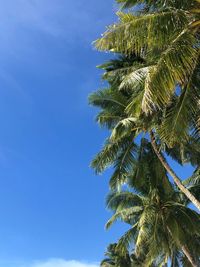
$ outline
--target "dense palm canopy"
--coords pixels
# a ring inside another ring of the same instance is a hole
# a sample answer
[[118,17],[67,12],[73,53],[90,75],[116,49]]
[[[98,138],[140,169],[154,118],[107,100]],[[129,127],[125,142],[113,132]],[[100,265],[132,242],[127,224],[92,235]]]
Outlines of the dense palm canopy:
[[160,135],[169,145],[173,145],[177,142],[188,139],[188,132],[194,131],[198,128],[199,104],[199,38],[200,14],[200,4],[197,0],[163,1],[117,1],[123,3],[125,8],[141,4],[140,8],[136,8],[136,12],[118,12],[119,22],[110,26],[101,39],[96,41],[96,47],[101,50],[112,51],[121,53],[125,55],[135,54],[144,60],[143,64],[134,64],[127,75],[123,75],[120,87],[120,89],[129,85],[133,87],[139,83],[143,83],[143,91],[141,94],[141,104],[142,112],[147,113],[157,112],[166,108],[162,125],[161,124]]
[[[103,171],[110,166],[115,166],[115,170],[111,178],[110,183],[112,189],[123,184],[126,180],[127,174],[131,172],[134,165],[135,155],[137,149],[134,142],[135,138],[152,130],[153,129],[158,129],[162,123],[163,119],[161,111],[153,114],[145,115],[141,112],[141,100],[144,87],[142,83],[135,83],[134,88],[132,85],[120,90],[119,85],[123,76],[130,72],[134,65],[144,64],[141,58],[131,55],[133,56],[127,56],[119,57],[119,59],[113,60],[101,66],[106,71],[103,77],[109,82],[109,87],[100,90],[90,95],[89,102],[101,109],[97,117],[97,121],[101,126],[106,128],[111,131],[111,135],[106,141],[105,145],[99,154],[93,160],[92,165],[96,170],[97,174]],[[198,140],[195,136],[190,136],[190,140],[181,145],[177,144],[173,148],[166,146],[166,143],[161,138],[160,147],[163,150],[180,164],[190,163],[195,167],[199,165],[200,153],[200,146]]]
[[[159,264],[166,264],[169,259],[177,262],[177,265],[171,265],[177,267],[187,252],[193,258],[192,254],[195,250],[196,261],[200,256],[200,250],[199,241],[194,244],[194,237],[199,240],[200,230],[200,218],[199,214],[187,207],[187,202],[179,191],[175,190],[169,181],[164,168],[161,164],[151,148],[150,142],[143,138],[141,151],[134,169],[128,180],[126,189],[119,192],[115,190],[109,194],[107,200],[107,205],[114,213],[106,226],[108,228],[118,219],[131,225],[130,230],[122,236],[118,243],[117,248],[124,252],[128,249],[134,250],[134,254],[141,266],[159,266]],[[139,179],[139,177],[144,179]]]
[[[173,259],[180,263],[182,256],[194,258],[193,261],[198,261],[200,255],[199,232],[200,222],[198,214],[185,206],[178,198],[176,193],[169,195],[163,195],[157,190],[151,190],[149,194],[135,193],[127,190],[120,192],[114,192],[109,195],[108,200],[108,206],[114,211],[114,215],[107,224],[108,228],[115,220],[119,219],[131,225],[130,230],[125,233],[120,239],[118,243],[118,249],[122,251],[126,250],[126,247],[134,249],[135,255],[139,262],[141,262],[140,266],[159,266],[159,264],[166,264],[170,258],[171,262]],[[197,241],[194,242],[195,237]]]
[[[131,225],[130,230],[115,244],[111,253],[102,266],[123,267],[110,255],[115,252],[122,259],[126,258],[129,262],[125,266],[149,266],[153,267],[164,266],[170,261],[172,267],[185,266],[200,266],[200,215],[188,207],[191,202],[200,210],[200,146],[199,142],[200,124],[200,72],[199,49],[200,19],[200,0],[116,0],[121,5],[118,14],[118,22],[108,27],[106,32],[94,44],[100,50],[114,53],[115,58],[100,66],[104,71],[103,78],[106,82],[106,87],[90,95],[89,103],[99,108],[97,120],[100,126],[108,129],[110,133],[103,148],[92,161],[92,166],[99,174],[112,165],[113,173],[110,179],[110,193],[107,200],[108,208],[113,211],[113,216],[107,224],[108,228],[118,219]],[[170,157],[181,165],[188,163],[194,167],[194,174],[183,182],[172,169],[167,161]]]

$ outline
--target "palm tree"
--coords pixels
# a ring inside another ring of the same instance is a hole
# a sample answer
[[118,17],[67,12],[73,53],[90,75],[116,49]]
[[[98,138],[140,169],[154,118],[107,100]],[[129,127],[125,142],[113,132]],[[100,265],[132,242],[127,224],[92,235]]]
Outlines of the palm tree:
[[[141,262],[141,266],[150,266],[153,264],[166,264],[168,261],[174,258],[178,263],[183,256],[194,266],[199,266],[200,249],[199,245],[199,241],[194,241],[197,235],[199,236],[199,219],[198,214],[172,199],[172,196],[169,196],[163,200],[161,196],[155,191],[153,191],[147,195],[136,194],[126,191],[111,193],[109,201],[112,202],[112,206],[114,206],[113,202],[119,202],[114,209],[114,214],[108,223],[108,227],[117,219],[127,222],[132,225],[130,230],[125,233],[120,239],[118,243],[118,249],[123,251],[124,247],[132,245],[131,247],[135,245],[135,254],[137,258]],[[130,207],[130,202],[135,202],[134,206]],[[194,225],[196,224],[195,229],[194,231]]]
[[[148,65],[146,61],[140,57],[136,57],[134,53],[133,55],[124,56],[100,66],[106,71],[103,77],[109,82],[110,87],[107,89],[100,90],[90,96],[90,103],[101,108],[101,110],[97,117],[97,120],[101,126],[106,126],[111,132],[111,136],[106,142],[105,146],[92,163],[97,172],[101,172],[110,165],[115,164],[115,171],[111,179],[111,186],[112,188],[125,182],[127,174],[131,169],[134,162],[135,145],[133,141],[139,134],[149,132],[151,136],[152,145],[159,159],[168,172],[172,177],[179,188],[200,211],[200,203],[190,191],[182,184],[181,180],[175,173],[169,165],[164,157],[162,151],[166,151],[171,156],[180,162],[190,162],[197,167],[199,163],[198,159],[200,155],[200,147],[197,137],[191,135],[189,128],[187,133],[188,137],[186,141],[183,139],[171,148],[162,136],[161,131],[166,116],[167,110],[162,110],[149,114],[142,113],[142,101],[145,89],[146,70]],[[179,97],[173,99],[173,105],[177,106],[180,100]],[[158,143],[154,138],[155,132]]]
[[[138,123],[143,132],[149,132],[151,136],[152,145],[158,157],[177,185],[197,208],[200,209],[200,202],[185,188],[180,179],[167,162],[162,152],[162,143],[168,149],[172,148],[178,145],[181,149],[190,143],[192,134],[197,140],[199,127],[198,125],[200,112],[199,105],[200,88],[199,75],[199,38],[198,31],[200,23],[200,5],[199,1],[195,0],[188,1],[184,0],[175,1],[167,0],[154,1],[148,0],[139,1],[135,0],[119,0],[118,2],[123,3],[125,8],[134,6],[142,3],[137,11],[129,13],[119,13],[119,22],[109,27],[103,37],[96,42],[96,47],[101,50],[119,52],[125,55],[126,60],[134,54],[137,60],[129,61],[126,65],[111,71],[106,65],[107,76],[105,75],[108,81],[115,81],[114,86],[121,90],[128,91],[125,89],[129,88],[128,97],[129,101],[124,110],[126,114],[114,130],[112,137],[113,141],[118,133],[126,135],[133,125],[138,129]],[[110,120],[112,111],[106,112],[104,107],[104,113],[100,114],[99,121],[105,125]],[[110,128],[117,121],[119,121],[119,113],[115,112]],[[149,127],[149,121],[156,118],[156,122]],[[122,99],[123,94],[119,93],[119,97]],[[122,103],[120,111],[125,103]],[[144,121],[148,124],[144,126]]]
[[[147,60],[149,64],[145,72],[145,90],[142,102],[142,108],[145,113],[152,112],[159,108],[162,109],[170,104],[176,92],[177,85],[180,87],[183,98],[180,102],[188,102],[184,99],[189,98],[194,100],[195,95],[199,99],[199,95],[194,89],[195,85],[193,79],[197,74],[199,66],[199,37],[198,32],[200,25],[200,3],[196,0],[178,0],[174,1],[168,0],[161,0],[157,1],[151,0],[118,0],[118,2],[123,3],[125,8],[134,6],[136,11],[127,13],[118,12],[119,22],[110,26],[101,39],[96,41],[96,47],[101,50],[119,52],[126,55],[135,53]],[[191,107],[193,112],[196,113],[195,109],[197,105],[196,101]],[[139,71],[140,67],[132,72],[132,76]],[[189,103],[183,103],[184,106]]]
[[[131,227],[119,241],[116,248],[122,251],[132,248],[137,259],[141,262],[141,266],[163,266],[170,260],[176,267],[175,262],[180,262],[180,260],[189,261],[192,266],[199,266],[200,250],[200,245],[199,241],[200,235],[200,215],[186,206],[187,203],[182,196],[179,191],[174,190],[169,181],[166,175],[165,170],[153,151],[150,143],[146,139],[142,139],[143,147],[140,151],[140,156],[136,162],[133,174],[129,178],[126,190],[111,192],[107,199],[107,205],[114,213],[106,225],[108,229],[115,221],[119,219],[131,225]],[[143,179],[138,180],[138,176],[142,176]]]

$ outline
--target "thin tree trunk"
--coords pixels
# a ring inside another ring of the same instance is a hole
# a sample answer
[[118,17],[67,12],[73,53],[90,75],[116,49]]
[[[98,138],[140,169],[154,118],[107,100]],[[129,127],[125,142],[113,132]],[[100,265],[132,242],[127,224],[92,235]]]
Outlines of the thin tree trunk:
[[[200,267],[200,263],[198,262],[196,262],[196,261],[192,255],[191,254],[187,247],[188,246],[181,246],[180,242],[179,244],[182,250],[186,257],[193,267]],[[167,225],[167,229],[173,240],[173,236],[171,231]]]
[[183,246],[182,249],[183,252],[192,265],[194,267],[200,267],[200,263],[196,263],[196,262],[193,257],[190,253],[190,252],[186,246]]
[[173,179],[175,183],[182,192],[183,193],[186,195],[189,200],[193,203],[196,208],[200,211],[200,203],[182,183],[181,180],[176,174],[173,170],[169,165],[166,160],[162,154],[158,149],[154,135],[154,134],[151,130],[150,134],[152,147],[153,147],[154,151],[158,157],[162,164]]

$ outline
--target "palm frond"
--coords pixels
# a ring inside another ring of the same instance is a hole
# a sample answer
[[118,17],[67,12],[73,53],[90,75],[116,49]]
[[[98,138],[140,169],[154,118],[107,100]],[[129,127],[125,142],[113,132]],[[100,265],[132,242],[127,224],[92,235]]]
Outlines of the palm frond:
[[113,211],[115,211],[119,209],[119,208],[122,209],[131,207],[136,206],[141,206],[143,201],[144,201],[144,197],[134,193],[127,191],[116,192],[118,191],[114,192],[109,193],[106,199],[107,208]]
[[118,157],[115,161],[114,166],[114,172],[110,179],[110,188],[113,190],[118,189],[119,191],[121,187],[127,180],[134,167],[135,163],[135,159],[137,152],[137,147],[130,138],[129,140],[130,141],[126,143],[121,150],[121,151]]
[[183,31],[170,45],[161,55],[159,60],[155,67],[149,73],[147,77],[147,96],[144,100],[143,108],[144,112],[148,113],[153,109],[150,107],[155,105],[160,108],[164,106],[169,105],[175,92],[177,84],[184,84],[188,81],[188,77],[190,77],[190,73],[195,69],[196,63],[196,59],[198,56],[197,41],[194,35],[187,31]]
[[186,86],[179,96],[175,96],[170,107],[166,109],[165,115],[160,126],[158,130],[160,138],[169,146],[173,146],[177,143],[183,143],[188,141],[191,129],[191,126],[195,124],[195,120],[198,108],[199,96],[199,90],[198,86],[199,82],[198,76],[199,70],[198,62],[199,60],[197,56],[195,65],[193,70],[188,77],[188,81]]
[[137,118],[131,117],[127,118],[126,118],[118,122],[117,124],[112,131],[110,139],[113,141],[116,141],[126,136],[128,136],[132,133],[137,131],[135,130],[139,130],[139,128],[136,123],[137,122]]
[[135,236],[137,232],[137,225],[138,224],[134,225],[119,239],[118,242],[117,246],[119,250],[123,253],[128,249],[126,248],[130,248],[131,244],[132,246],[135,238]]
[[117,109],[117,110],[121,109],[122,112],[126,107],[127,101],[127,100],[123,95],[123,94],[116,90],[114,91],[113,92],[112,88],[105,88],[107,89],[102,89],[96,92],[95,92],[89,96],[89,104],[98,107],[102,109],[106,109],[112,111]]
[[148,67],[141,67],[137,69],[135,69],[127,75],[125,76],[124,77],[120,85],[119,89],[130,88],[133,90],[142,84],[144,84],[144,81],[147,74],[150,68],[150,66],[146,66]]
[[129,137],[129,138],[126,137],[121,139],[116,142],[111,142],[111,140],[110,139],[106,140],[106,142],[104,146],[101,151],[97,154],[91,163],[91,167],[95,169],[96,173],[101,173],[106,169],[114,164],[123,154],[127,152],[127,148],[128,150],[129,148],[132,153],[132,150],[135,146],[133,142],[133,139]]
[[119,23],[114,25],[110,26],[101,39],[98,39],[95,43],[96,48],[100,50],[120,52],[125,54],[134,53],[141,55],[145,54],[144,53],[144,48],[148,46],[155,46],[161,48],[165,47],[169,42],[172,38],[176,32],[181,32],[188,23],[189,22],[187,16],[185,12],[181,10],[169,10],[171,11],[166,11],[144,15],[139,16],[135,16],[130,13],[118,13],[119,19]]
[[172,159],[178,162],[178,163],[182,165],[186,163],[190,163],[192,166],[196,167],[200,165],[200,148],[199,139],[197,139],[193,137],[190,136],[188,142],[183,142],[180,144],[178,143],[172,147],[167,146],[164,148],[163,149]]
[[117,112],[113,112],[105,110],[102,110],[104,111],[99,112],[96,118],[96,120],[101,127],[104,127],[110,130],[111,129],[113,129],[120,121],[124,119],[123,115]]
[[119,219],[122,221],[127,222],[127,223],[131,221],[132,219],[133,221],[133,217],[136,213],[137,216],[137,214],[142,212],[143,208],[144,207],[139,206],[135,206],[133,207],[122,209],[118,210],[120,211],[115,212],[115,213],[109,220],[106,224],[106,229],[109,229],[113,224],[114,223]]

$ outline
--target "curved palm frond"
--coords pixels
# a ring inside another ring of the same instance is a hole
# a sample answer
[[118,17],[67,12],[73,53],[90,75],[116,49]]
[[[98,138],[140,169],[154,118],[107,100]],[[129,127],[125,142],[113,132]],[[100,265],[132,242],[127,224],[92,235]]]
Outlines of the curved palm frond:
[[157,48],[162,49],[173,40],[174,34],[178,32],[180,34],[189,23],[189,20],[186,11],[178,10],[167,10],[159,13],[152,13],[144,15],[136,16],[130,13],[125,13],[119,12],[118,15],[119,19],[119,23],[108,27],[108,30],[104,34],[102,38],[98,39],[95,43],[96,48],[100,50],[118,52],[126,54],[130,54],[135,53],[143,57],[145,49],[148,46]]
[[147,76],[147,92],[146,97],[143,101],[143,110],[147,113],[151,111],[151,106],[157,106],[160,108],[162,108],[170,103],[175,92],[177,83],[181,85],[187,82],[191,72],[195,69],[196,65],[196,60],[198,56],[197,41],[194,35],[188,31],[183,31],[168,47],[160,56],[160,58],[157,63],[152,69]]
[[93,105],[100,108],[105,109],[112,111],[120,108],[122,112],[123,111],[125,107],[126,109],[127,99],[123,96],[122,92],[121,94],[118,90],[113,90],[113,88],[105,88],[107,89],[102,89],[94,93],[89,96],[89,104]]

